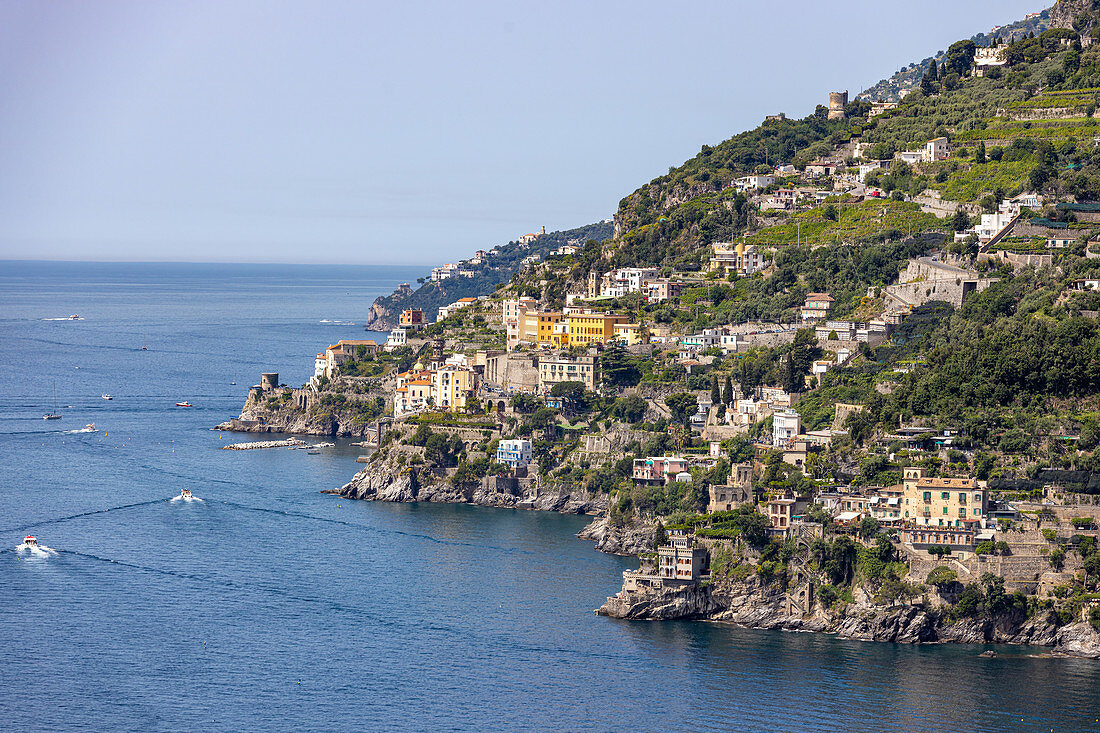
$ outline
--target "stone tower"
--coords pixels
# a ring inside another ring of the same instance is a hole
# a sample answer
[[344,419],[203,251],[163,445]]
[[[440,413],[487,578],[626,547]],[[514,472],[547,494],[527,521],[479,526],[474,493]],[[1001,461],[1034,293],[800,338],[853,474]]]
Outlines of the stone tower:
[[846,115],[844,109],[848,103],[848,91],[842,92],[831,92],[829,95],[828,120],[846,119]]

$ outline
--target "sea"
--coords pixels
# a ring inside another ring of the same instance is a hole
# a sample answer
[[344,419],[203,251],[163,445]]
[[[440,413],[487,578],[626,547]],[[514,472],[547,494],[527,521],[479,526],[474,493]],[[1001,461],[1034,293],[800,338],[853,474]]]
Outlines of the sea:
[[[361,451],[344,440],[314,456],[302,450],[221,450],[227,443],[269,438],[216,432],[210,428],[240,411],[248,387],[270,370],[291,386],[308,381],[316,352],[342,338],[369,338],[362,325],[373,298],[423,274],[423,268],[254,265],[0,262],[0,731],[1077,731],[1100,730],[1100,661],[1048,657],[1040,648],[864,643],[820,635],[751,630],[704,622],[628,622],[593,614],[635,561],[603,554],[575,536],[587,518],[467,506],[356,502],[320,493],[349,481]],[[47,550],[17,549],[29,533]],[[44,421],[55,406],[63,419]],[[175,500],[187,488],[195,500]]]

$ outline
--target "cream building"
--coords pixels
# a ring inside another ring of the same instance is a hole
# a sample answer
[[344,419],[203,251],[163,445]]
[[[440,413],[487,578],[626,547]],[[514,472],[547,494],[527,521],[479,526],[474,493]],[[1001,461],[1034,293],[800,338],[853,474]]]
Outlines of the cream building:
[[966,527],[985,526],[988,508],[986,489],[978,487],[976,480],[971,478],[956,478],[926,477],[924,468],[910,467],[904,469],[902,518],[920,527],[930,526],[941,527]]

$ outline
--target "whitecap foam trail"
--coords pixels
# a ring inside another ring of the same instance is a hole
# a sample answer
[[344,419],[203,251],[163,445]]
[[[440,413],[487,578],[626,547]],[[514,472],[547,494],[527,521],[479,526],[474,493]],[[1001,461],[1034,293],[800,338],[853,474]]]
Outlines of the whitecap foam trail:
[[76,318],[64,317],[57,317],[55,318],[44,318],[40,320],[45,321],[66,321],[85,320],[81,317]]
[[202,499],[194,496],[186,497],[178,495],[170,499],[170,503],[175,503],[181,501],[190,502],[194,502],[205,503]]
[[81,434],[99,432],[95,429],[91,428],[83,428],[81,429],[77,429],[62,431],[62,434],[68,434],[66,435],[77,434]]
[[22,543],[14,548],[16,552],[20,553],[27,552],[32,555],[38,557],[49,557],[57,554],[57,552],[51,548],[40,544],[36,545],[29,545],[25,543]]

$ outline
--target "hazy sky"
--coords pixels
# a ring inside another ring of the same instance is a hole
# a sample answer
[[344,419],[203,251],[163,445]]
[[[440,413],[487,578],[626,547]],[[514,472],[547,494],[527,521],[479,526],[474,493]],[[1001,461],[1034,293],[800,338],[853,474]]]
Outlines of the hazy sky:
[[319,2],[0,1],[0,258],[50,259],[422,263],[455,259],[546,225],[552,231],[611,217],[621,197],[699,151],[759,122],[766,113],[808,114],[834,89],[857,91],[955,41],[1052,4],[1026,0],[923,0],[919,3],[788,0],[784,2]]

